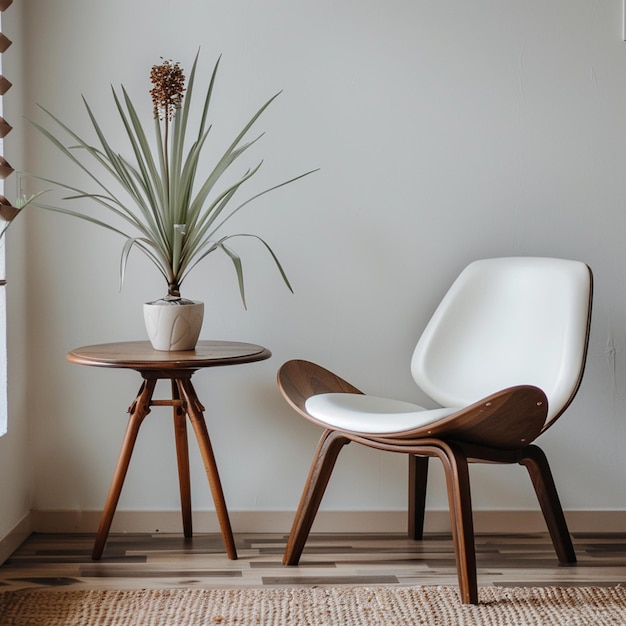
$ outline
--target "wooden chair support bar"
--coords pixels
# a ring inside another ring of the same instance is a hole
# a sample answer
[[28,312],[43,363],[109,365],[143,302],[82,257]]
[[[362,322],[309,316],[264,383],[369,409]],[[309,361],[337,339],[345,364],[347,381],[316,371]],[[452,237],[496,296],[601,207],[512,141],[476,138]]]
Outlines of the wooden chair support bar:
[[468,465],[468,461],[459,449],[450,444],[443,444],[437,454],[442,462],[446,479],[453,539],[457,566],[457,572],[461,601],[466,604],[478,604],[478,594],[475,549],[473,523]]
[[577,561],[567,524],[548,462],[544,453],[536,444],[524,449],[520,464],[527,468],[532,482],[545,520],[559,561],[563,564],[573,564]]
[[412,454],[408,454],[409,476],[408,523],[408,536],[415,540],[419,540],[423,539],[427,485],[429,458],[419,456]]
[[318,444],[294,520],[282,561],[283,565],[297,565],[323,497],[338,456],[343,447],[350,441],[335,431],[326,430],[323,434]]

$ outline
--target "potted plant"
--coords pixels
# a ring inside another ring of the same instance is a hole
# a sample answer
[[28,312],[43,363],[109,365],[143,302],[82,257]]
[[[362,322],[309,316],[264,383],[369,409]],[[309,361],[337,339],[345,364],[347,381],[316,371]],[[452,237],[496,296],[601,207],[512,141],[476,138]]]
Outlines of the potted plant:
[[[224,226],[233,215],[261,196],[304,177],[316,170],[312,170],[263,190],[242,201],[234,199],[240,190],[259,170],[261,163],[256,164],[231,183],[218,187],[223,175],[260,137],[246,141],[246,136],[259,117],[279,94],[272,96],[248,121],[209,172],[202,172],[198,163],[210,136],[209,109],[220,60],[216,62],[206,91],[199,121],[192,130],[190,119],[191,102],[195,86],[198,58],[196,54],[187,85],[181,64],[166,60],[151,69],[154,133],[152,143],[124,86],[119,93],[113,88],[113,98],[133,156],[127,157],[110,145],[89,104],[83,99],[97,142],[84,139],[44,107],[39,107],[55,125],[56,133],[39,123],[33,124],[62,154],[84,172],[96,186],[96,191],[81,189],[69,183],[36,176],[38,180],[53,184],[66,192],[62,205],[46,203],[37,198],[30,202],[33,206],[80,218],[115,232],[125,238],[120,257],[120,281],[123,285],[128,258],[133,249],[138,249],[152,261],[167,282],[167,295],[143,306],[149,336],[156,350],[193,349],[200,333],[203,305],[181,297],[180,288],[188,274],[212,252],[221,251],[233,262],[242,302],[246,306],[242,260],[229,243],[235,237],[252,237],[258,240],[271,255],[286,286],[291,290],[291,285],[278,259],[269,245],[257,235],[247,233],[223,234]],[[169,321],[171,328],[164,330],[156,329],[155,323]],[[89,212],[83,207],[87,199],[99,212]],[[65,205],[71,202],[79,204],[79,209],[70,209]],[[104,182],[103,175],[115,184]]]

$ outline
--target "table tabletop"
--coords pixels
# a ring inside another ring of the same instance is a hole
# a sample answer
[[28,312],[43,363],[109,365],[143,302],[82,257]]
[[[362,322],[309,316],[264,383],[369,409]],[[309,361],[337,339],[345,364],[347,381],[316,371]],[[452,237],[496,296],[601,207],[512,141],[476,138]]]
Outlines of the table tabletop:
[[93,366],[142,370],[179,370],[186,369],[193,370],[201,368],[255,362],[271,357],[271,352],[262,346],[243,342],[212,340],[199,340],[195,350],[175,351],[160,351],[153,348],[149,341],[133,341],[109,343],[78,347],[67,354],[67,359],[73,363]]

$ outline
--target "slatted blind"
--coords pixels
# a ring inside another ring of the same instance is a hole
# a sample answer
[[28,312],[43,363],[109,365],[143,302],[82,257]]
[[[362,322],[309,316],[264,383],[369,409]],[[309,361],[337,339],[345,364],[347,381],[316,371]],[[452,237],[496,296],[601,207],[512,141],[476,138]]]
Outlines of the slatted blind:
[[2,24],[1,19],[2,13],[12,4],[13,0],[0,0],[0,141],[0,217],[5,220],[12,220],[18,212],[4,196],[4,182],[6,178],[12,174],[14,170],[4,157],[4,149],[3,140],[12,129],[12,127],[3,117],[2,99],[13,84],[4,76],[1,61],[4,54],[11,45],[11,41],[2,31]]
[[[13,0],[0,0],[0,216],[2,220],[10,221],[17,215],[18,211],[5,197],[5,179],[13,174],[14,170],[4,157],[4,138],[12,129],[11,125],[4,119],[3,98],[13,84],[4,76],[2,60],[6,51],[10,47],[12,42],[4,33],[2,27],[2,13],[11,5]],[[7,433],[8,423],[7,343],[6,322],[6,285],[4,236],[0,242],[0,436]]]

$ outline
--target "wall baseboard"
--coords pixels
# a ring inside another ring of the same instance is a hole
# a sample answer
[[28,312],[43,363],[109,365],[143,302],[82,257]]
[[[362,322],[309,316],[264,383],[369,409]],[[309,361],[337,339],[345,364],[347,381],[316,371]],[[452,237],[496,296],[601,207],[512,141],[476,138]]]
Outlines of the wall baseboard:
[[[312,532],[361,533],[405,532],[407,525],[406,511],[319,511]],[[546,531],[546,526],[540,511],[480,510],[474,512],[475,533],[511,534]],[[116,533],[181,533],[182,528],[180,513],[175,511],[117,511],[110,531]],[[32,532],[53,533],[95,532],[98,526],[100,511],[55,511],[33,511],[30,517]],[[234,532],[253,533],[289,533],[294,513],[279,511],[230,511],[231,524]],[[567,511],[566,516],[571,533],[601,533],[624,532],[626,528],[626,511]],[[215,511],[198,511],[193,514],[194,531],[201,533],[220,532]],[[425,532],[450,532],[449,515],[447,511],[426,511]],[[0,545],[1,549],[5,540]]]
[[32,516],[29,512],[5,537],[0,538],[0,564],[4,563],[13,553],[33,532]]

